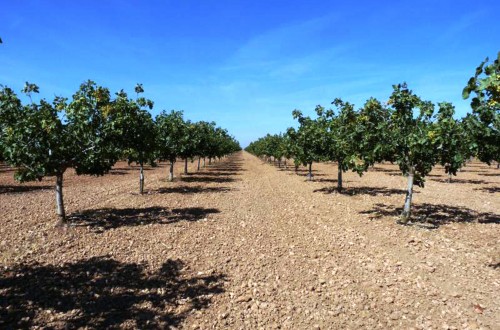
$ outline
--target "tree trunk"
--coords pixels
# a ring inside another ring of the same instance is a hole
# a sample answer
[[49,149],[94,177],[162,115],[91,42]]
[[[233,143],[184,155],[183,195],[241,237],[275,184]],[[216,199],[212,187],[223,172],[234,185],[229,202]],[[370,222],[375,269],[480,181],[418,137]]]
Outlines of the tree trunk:
[[452,181],[452,174],[450,171],[448,174],[448,183],[451,183]]
[[197,171],[200,171],[201,159],[201,157],[199,157],[198,160]]
[[278,167],[281,168],[281,159],[282,158],[278,159],[277,163],[278,161]]
[[308,176],[308,181],[312,181],[312,163],[309,163],[308,166],[308,173],[307,178]]
[[295,170],[294,168],[295,174],[297,174],[299,166],[298,164],[295,164]]
[[287,158],[286,160],[285,158],[284,163],[285,170],[287,170]]
[[404,224],[405,224],[410,220],[411,214],[411,206],[413,190],[414,174],[415,169],[412,165],[412,167],[410,167],[410,171],[408,177],[408,185],[407,190],[404,207],[403,211],[400,218],[400,222]]
[[142,195],[144,191],[144,174],[143,165],[141,162],[140,167],[140,178],[139,182],[140,190],[140,194]]
[[338,185],[337,189],[340,194],[342,191],[342,167],[341,165],[342,161],[339,161],[338,164]]
[[212,159],[213,158],[209,157],[209,161],[208,165],[211,165],[212,163]]
[[172,160],[170,163],[169,174],[168,181],[173,181],[174,177],[174,163]]
[[184,174],[186,174],[187,176],[188,172],[188,159],[186,158],[184,162]]
[[203,168],[205,168],[206,164],[206,157],[203,157]]
[[59,218],[58,224],[57,225],[59,226],[66,225],[66,218],[64,205],[63,198],[63,174],[62,173],[56,175],[56,198],[57,214]]

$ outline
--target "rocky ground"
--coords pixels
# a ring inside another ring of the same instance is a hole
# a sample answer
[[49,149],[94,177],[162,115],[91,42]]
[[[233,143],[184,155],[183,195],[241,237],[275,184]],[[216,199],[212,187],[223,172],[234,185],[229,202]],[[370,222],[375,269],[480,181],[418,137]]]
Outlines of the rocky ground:
[[196,172],[194,164],[190,164],[191,175],[178,175],[174,183],[167,182],[167,164],[146,171],[146,194],[138,195],[138,168],[120,164],[107,176],[96,178],[67,174],[65,178],[65,202],[72,226],[56,229],[53,178],[21,185],[13,182],[11,169],[0,166],[0,328],[164,328],[195,329],[227,328],[236,329],[388,329],[500,329],[500,170],[474,161],[449,184],[442,170],[437,168],[427,180],[425,189],[417,188],[414,198],[415,223],[405,227],[394,223],[404,200],[405,179],[394,165],[377,165],[361,178],[351,172],[345,175],[345,193],[336,194],[336,164],[314,164],[314,182],[306,182],[304,168],[298,174],[273,166],[243,152]]

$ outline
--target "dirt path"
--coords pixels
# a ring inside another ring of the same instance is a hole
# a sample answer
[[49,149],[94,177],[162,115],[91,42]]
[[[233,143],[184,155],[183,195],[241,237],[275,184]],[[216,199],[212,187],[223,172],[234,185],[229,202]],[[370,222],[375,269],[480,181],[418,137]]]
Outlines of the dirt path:
[[[498,192],[499,178],[492,169],[471,168],[492,175],[478,178],[477,173],[465,173],[453,196],[443,192],[450,188],[439,181],[440,173],[416,194],[417,215],[432,211],[440,216],[437,230],[394,224],[395,209],[402,201],[404,178],[390,175],[395,167],[380,166],[361,178],[346,174],[347,195],[332,193],[336,168],[329,164],[316,165],[315,182],[305,182],[305,178],[276,168],[246,153],[239,154],[174,183],[164,182],[166,166],[146,172],[147,195],[132,194],[138,184],[135,172],[93,179],[70,177],[66,195],[74,226],[62,232],[51,228],[52,208],[42,203],[51,192],[43,189],[23,192],[22,196],[9,193],[0,194],[1,209],[6,215],[1,231],[3,272],[0,278],[0,318],[6,325],[93,326],[150,327],[263,329],[276,328],[290,329],[375,328],[498,329],[500,322],[500,241]],[[14,203],[24,198],[25,210]],[[487,223],[467,222],[478,219]],[[479,187],[484,190],[470,193]]]

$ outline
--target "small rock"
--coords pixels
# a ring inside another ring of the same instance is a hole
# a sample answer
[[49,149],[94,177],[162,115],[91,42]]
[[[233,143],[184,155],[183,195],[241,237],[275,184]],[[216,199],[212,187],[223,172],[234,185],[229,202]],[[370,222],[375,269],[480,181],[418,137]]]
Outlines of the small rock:
[[387,297],[383,300],[387,303],[392,303],[394,302],[394,298],[392,297]]
[[252,300],[252,297],[249,295],[244,295],[239,297],[234,301],[237,303],[248,302]]
[[392,314],[391,312],[390,319],[393,320],[397,320],[401,317],[400,316],[399,312],[395,311]]

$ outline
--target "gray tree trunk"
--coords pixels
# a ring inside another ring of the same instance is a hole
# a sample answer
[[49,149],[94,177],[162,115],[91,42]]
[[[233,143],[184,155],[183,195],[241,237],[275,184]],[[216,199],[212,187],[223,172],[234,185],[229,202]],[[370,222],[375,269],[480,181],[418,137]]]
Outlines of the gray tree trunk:
[[139,182],[140,190],[140,194],[143,194],[144,190],[144,174],[143,165],[141,162],[140,167],[140,178]]
[[169,174],[168,181],[173,181],[174,177],[174,163],[172,160],[170,163]]
[[205,168],[206,164],[206,157],[203,157],[203,168]]
[[401,215],[400,222],[405,224],[410,220],[411,214],[411,206],[413,190],[414,176],[415,168],[412,166],[408,175],[407,191],[405,201],[404,207],[403,211]]
[[188,174],[188,159],[186,158],[184,162],[184,174]]
[[198,160],[197,170],[199,171],[200,169],[201,161],[201,157],[199,157]]
[[309,163],[308,166],[308,173],[307,178],[308,176],[308,181],[312,181],[312,163]]
[[338,185],[337,189],[339,193],[341,192],[343,187],[342,183],[342,170],[341,161],[339,161],[338,164]]
[[59,218],[58,226],[59,225],[65,225],[66,223],[66,218],[64,205],[63,198],[63,173],[56,175],[56,198],[57,214]]

